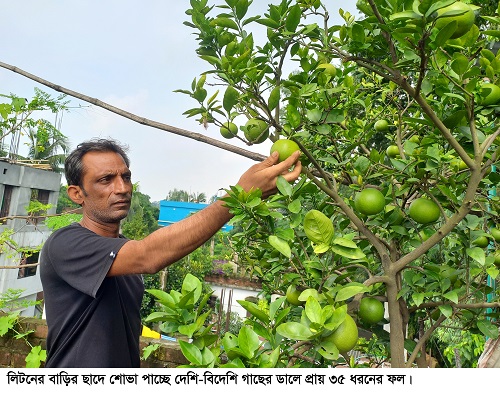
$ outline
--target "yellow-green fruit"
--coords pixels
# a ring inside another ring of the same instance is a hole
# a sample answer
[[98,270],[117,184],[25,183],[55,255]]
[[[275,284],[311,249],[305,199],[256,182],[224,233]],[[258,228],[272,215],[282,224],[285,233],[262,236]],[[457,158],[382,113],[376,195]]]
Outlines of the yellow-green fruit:
[[220,132],[223,137],[227,139],[229,139],[233,138],[237,135],[238,131],[238,129],[237,125],[231,122],[225,122],[220,128]]
[[[457,28],[450,38],[455,39],[460,37],[466,34],[472,27],[474,23],[475,19],[475,15],[473,9],[467,4],[460,1],[456,1],[456,2],[446,7],[442,8],[437,11],[438,17],[435,24],[436,28],[441,29],[453,21],[457,21]],[[452,12],[453,11],[463,11],[463,14],[459,15],[441,16],[448,12]]]
[[373,188],[367,188],[357,193],[357,194],[354,200],[354,204],[357,211],[363,214],[368,215],[374,215],[380,213],[384,209],[385,205],[385,198],[383,194],[377,189]]
[[375,122],[374,127],[376,131],[380,132],[384,132],[388,131],[389,127],[389,124],[387,120],[383,119],[382,119]]
[[434,201],[424,198],[418,198],[410,204],[409,211],[409,216],[416,222],[422,224],[426,224],[434,222],[438,220],[440,216],[440,210],[438,205]]
[[496,250],[498,251],[495,251],[494,256],[494,263],[496,266],[500,266],[500,250]]
[[472,242],[473,245],[481,248],[485,248],[487,247],[489,243],[489,239],[485,236],[481,236],[477,238]]
[[490,230],[490,234],[491,234],[493,238],[496,242],[500,242],[500,229],[499,229],[495,227]]
[[414,135],[409,138],[409,141],[417,144],[420,143],[420,137],[418,135]]
[[298,306],[303,304],[304,302],[298,299],[301,293],[301,291],[297,290],[295,286],[296,285],[291,284],[287,289],[286,294],[286,298],[287,302],[295,306]]
[[269,127],[265,121],[258,119],[254,118],[249,120],[248,120],[244,127],[246,127],[244,133],[246,139],[251,143],[258,144],[264,142],[269,136]]
[[287,139],[277,139],[273,144],[270,149],[271,155],[276,150],[279,154],[279,162],[284,161],[294,153],[300,149],[297,143],[291,140]]
[[372,325],[377,323],[383,320],[384,318],[385,309],[383,303],[377,299],[372,297],[365,297],[361,299],[359,306],[358,313],[359,318],[362,322],[368,325]]
[[496,105],[496,104],[500,103],[500,87],[495,84],[491,83],[483,83],[480,88],[480,94],[481,98],[479,103],[484,106]]
[[399,149],[397,145],[391,145],[387,147],[386,152],[386,153],[388,157],[393,158],[398,157],[400,154]]
[[358,329],[356,324],[352,317],[347,313],[345,319],[332,334],[325,338],[325,340],[332,342],[335,344],[340,353],[346,353],[353,349],[356,345],[358,340]]

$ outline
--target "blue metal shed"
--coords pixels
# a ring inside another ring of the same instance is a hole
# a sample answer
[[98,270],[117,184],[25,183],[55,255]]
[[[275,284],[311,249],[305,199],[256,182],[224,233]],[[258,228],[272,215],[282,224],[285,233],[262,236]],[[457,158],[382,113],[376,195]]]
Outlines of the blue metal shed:
[[[159,226],[167,226],[183,219],[191,215],[208,206],[208,204],[204,203],[185,202],[173,201],[162,200],[160,203],[160,210],[158,222]],[[234,227],[229,225],[225,224],[221,230],[226,232],[231,230]]]

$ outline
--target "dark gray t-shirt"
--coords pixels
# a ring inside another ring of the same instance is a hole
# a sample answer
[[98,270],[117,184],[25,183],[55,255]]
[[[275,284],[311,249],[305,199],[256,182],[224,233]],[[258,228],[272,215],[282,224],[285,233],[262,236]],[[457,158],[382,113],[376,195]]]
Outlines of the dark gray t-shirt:
[[140,310],[144,289],[142,275],[131,275],[111,277],[106,276],[118,251],[128,240],[122,236],[118,238],[109,238],[98,235],[76,223],[53,232],[44,244],[40,257],[40,272],[44,295],[45,310],[48,329],[46,367],[93,367],[98,368],[125,367],[140,367],[139,335],[141,331]]

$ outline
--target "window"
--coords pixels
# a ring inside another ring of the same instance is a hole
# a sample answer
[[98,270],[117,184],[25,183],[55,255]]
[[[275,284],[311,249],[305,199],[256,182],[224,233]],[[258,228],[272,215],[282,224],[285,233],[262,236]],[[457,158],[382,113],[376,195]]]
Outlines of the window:
[[[13,188],[13,186],[9,185],[4,185],[4,193],[1,201],[0,212],[0,219],[9,216],[9,214],[11,199]],[[0,224],[5,222],[0,220]]]
[[[18,273],[18,279],[29,277],[36,275],[38,264],[39,252],[24,252],[21,258],[20,265],[26,267],[20,267]],[[34,265],[32,266],[26,266],[28,265]]]
[[[35,201],[35,200],[42,204],[47,204],[49,203],[49,199],[50,191],[46,190],[36,189],[31,189],[31,201]],[[41,210],[40,212],[36,212],[32,214],[34,218],[34,224],[36,224],[42,221],[46,218],[40,216],[44,213]]]

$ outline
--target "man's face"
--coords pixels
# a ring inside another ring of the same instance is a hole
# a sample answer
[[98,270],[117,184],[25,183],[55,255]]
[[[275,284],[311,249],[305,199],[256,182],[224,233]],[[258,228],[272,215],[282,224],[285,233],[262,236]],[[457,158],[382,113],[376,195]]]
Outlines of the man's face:
[[123,159],[118,153],[110,152],[88,152],[83,157],[83,173],[82,206],[87,217],[99,223],[117,223],[127,216],[130,206],[133,188],[131,180],[131,173]]

